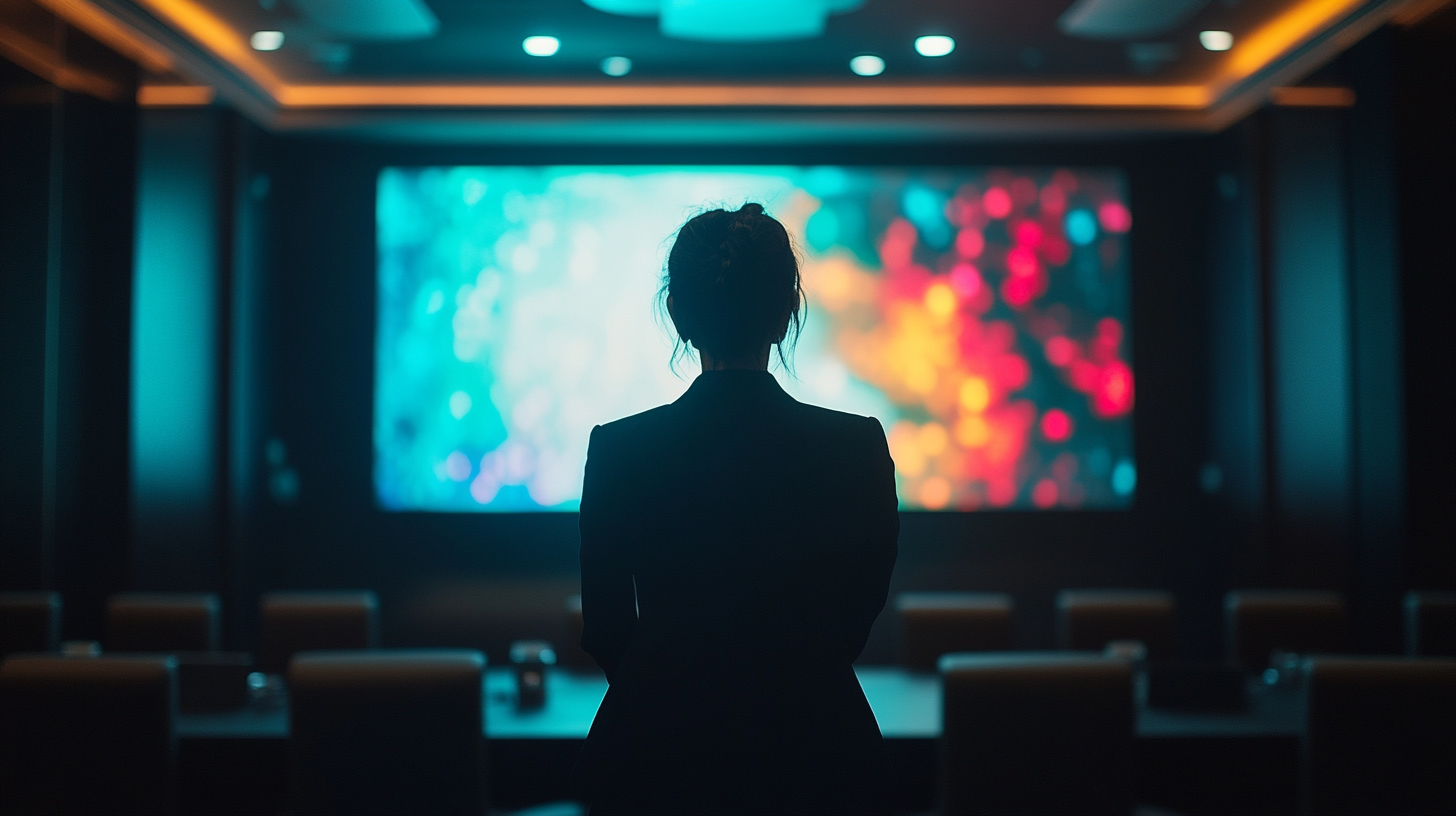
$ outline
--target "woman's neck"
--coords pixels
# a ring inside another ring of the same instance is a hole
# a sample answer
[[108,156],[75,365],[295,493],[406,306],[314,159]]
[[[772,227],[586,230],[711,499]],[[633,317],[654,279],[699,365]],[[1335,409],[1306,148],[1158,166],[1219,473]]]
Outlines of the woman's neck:
[[751,356],[725,357],[717,357],[704,350],[698,350],[703,372],[727,370],[748,370],[767,371],[772,345],[766,345],[757,355]]

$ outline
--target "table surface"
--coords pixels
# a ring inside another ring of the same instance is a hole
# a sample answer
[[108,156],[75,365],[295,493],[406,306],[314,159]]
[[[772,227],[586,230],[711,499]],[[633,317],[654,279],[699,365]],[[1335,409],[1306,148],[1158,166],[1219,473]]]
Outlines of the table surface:
[[[521,710],[515,706],[515,679],[510,668],[487,669],[485,696],[485,735],[494,739],[583,739],[607,690],[606,678],[599,674],[553,670],[547,673],[547,705],[538,709]],[[1238,737],[1295,736],[1298,732],[1297,704],[1293,692],[1275,690],[1251,694],[1249,708],[1244,712],[1216,713],[1170,711],[1143,708],[1138,711],[1137,734],[1138,738]],[[938,739],[941,729],[941,694],[938,674],[910,672],[900,668],[859,666],[855,672],[886,739]],[[279,739],[288,737],[288,714],[286,700],[265,698],[239,711],[211,713],[183,713],[178,720],[178,736],[185,739]]]

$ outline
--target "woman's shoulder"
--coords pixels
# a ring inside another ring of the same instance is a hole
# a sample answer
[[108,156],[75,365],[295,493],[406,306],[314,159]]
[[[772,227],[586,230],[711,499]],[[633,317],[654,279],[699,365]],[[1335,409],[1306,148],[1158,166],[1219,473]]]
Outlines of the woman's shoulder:
[[643,412],[600,424],[592,428],[591,445],[607,444],[621,440],[627,440],[646,434],[653,434],[659,431],[664,422],[669,421],[673,405],[669,404],[656,407]]
[[879,420],[872,417],[831,409],[807,403],[796,403],[806,422],[814,427],[820,428],[827,432],[834,432],[859,436],[884,437],[884,430]]

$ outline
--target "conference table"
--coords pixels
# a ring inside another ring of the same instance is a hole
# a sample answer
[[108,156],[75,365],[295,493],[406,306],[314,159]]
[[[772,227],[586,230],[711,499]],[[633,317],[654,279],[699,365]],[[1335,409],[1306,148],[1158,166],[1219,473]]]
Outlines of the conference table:
[[[1293,812],[1300,711],[1293,691],[1253,687],[1247,710],[1235,712],[1192,712],[1139,708],[1136,721],[1141,797],[1164,807],[1180,806],[1183,812],[1220,811]],[[489,668],[486,674],[484,732],[488,739],[493,798],[501,808],[565,797],[566,780],[576,753],[608,688],[600,673],[553,669],[546,674],[546,704],[533,710],[517,707],[514,674],[510,668]],[[276,797],[282,802],[289,719],[286,695],[264,696],[239,711],[181,714],[177,723],[186,804],[188,785],[212,795],[235,785],[246,797]],[[941,731],[941,693],[939,676],[895,667],[856,666],[860,683],[885,737],[898,801],[906,811],[929,809],[933,803],[936,768],[936,743]]]

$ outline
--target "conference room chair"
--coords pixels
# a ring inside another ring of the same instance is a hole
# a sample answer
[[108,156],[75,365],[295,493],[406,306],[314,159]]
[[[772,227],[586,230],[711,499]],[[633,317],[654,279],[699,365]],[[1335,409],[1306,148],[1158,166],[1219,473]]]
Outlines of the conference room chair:
[[53,652],[59,649],[62,603],[59,593],[39,591],[0,591],[0,656],[22,652]]
[[168,813],[174,807],[176,742],[174,736],[177,690],[175,659],[169,656],[110,656],[75,658],[47,655],[22,655],[9,658],[0,667],[0,813]]
[[1059,652],[1051,653],[953,654],[942,657],[939,664],[943,685],[943,729],[940,747],[940,808],[944,816],[971,814],[1130,814],[1134,803],[1135,781],[1133,673],[1131,663],[1094,654]]
[[211,652],[221,649],[220,599],[214,593],[119,593],[111,596],[107,601],[103,646],[107,651],[124,652]]
[[294,656],[287,675],[291,692],[290,814],[483,814],[485,803],[483,700],[484,655],[480,651],[435,649],[302,652]]
[[942,655],[961,652],[1010,651],[1013,643],[1012,622],[1013,605],[1011,596],[997,593],[943,592],[907,592],[898,594],[895,601],[901,624],[902,663],[911,669],[933,671]]
[[260,604],[260,642],[258,666],[261,671],[278,674],[285,672],[293,655],[302,651],[338,649],[343,650],[373,649],[379,646],[378,599],[372,591],[289,591],[264,594]]
[[1302,811],[1311,814],[1456,814],[1456,660],[1431,658],[1314,657],[1303,660],[1305,719],[1302,738]]
[[1226,657],[1252,671],[1268,666],[1271,653],[1277,650],[1299,654],[1318,653],[1328,654],[1345,652],[1349,649],[1350,637],[1348,614],[1343,596],[1337,592],[1314,590],[1234,590],[1225,595]]
[[1175,601],[1170,593],[1153,590],[1064,590],[1057,595],[1057,624],[1058,646],[1066,650],[1102,651],[1110,641],[1135,640],[1144,643],[1149,661],[1172,660],[1176,653],[1175,622]]
[[1411,591],[1406,594],[1404,604],[1404,621],[1406,653],[1413,656],[1439,656],[1456,657],[1456,592],[1422,591]]

